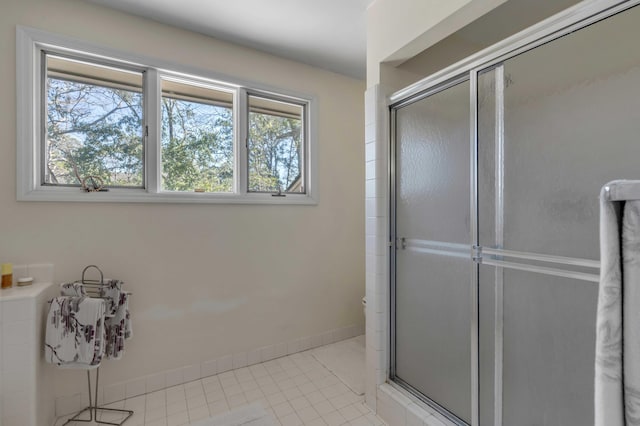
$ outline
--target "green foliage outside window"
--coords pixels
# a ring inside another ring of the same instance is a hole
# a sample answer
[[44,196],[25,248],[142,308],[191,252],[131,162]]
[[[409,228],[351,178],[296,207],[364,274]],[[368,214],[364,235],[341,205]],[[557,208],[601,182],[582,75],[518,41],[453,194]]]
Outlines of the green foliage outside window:
[[249,120],[249,190],[259,192],[302,192],[302,187],[298,185],[300,178],[301,132],[301,119],[291,118],[269,114],[250,112]]
[[48,78],[47,113],[45,155],[45,183],[56,184],[78,185],[81,178],[90,175],[98,176],[108,186],[143,186],[142,97],[140,92],[105,87],[60,79]]
[[233,121],[231,108],[163,97],[162,102],[162,185],[164,190],[181,191],[231,192],[233,188]]
[[[52,77],[47,79],[46,140],[44,158],[44,183],[56,185],[79,185],[82,178],[91,175],[101,178],[105,186],[144,187],[143,98],[141,90],[111,87]],[[162,96],[161,130],[162,190],[174,191],[232,192],[234,173],[234,132],[232,108],[208,103]],[[275,114],[249,112],[249,191],[264,192],[304,192],[301,180],[302,119]]]

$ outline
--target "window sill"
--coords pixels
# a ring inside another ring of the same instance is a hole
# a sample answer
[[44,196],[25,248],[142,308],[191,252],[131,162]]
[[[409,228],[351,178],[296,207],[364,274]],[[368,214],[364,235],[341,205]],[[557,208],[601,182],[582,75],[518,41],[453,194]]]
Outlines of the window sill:
[[273,196],[269,194],[237,194],[169,192],[152,193],[142,189],[126,189],[114,188],[106,192],[83,192],[79,188],[41,187],[31,191],[19,193],[17,197],[18,201],[49,202],[73,202],[138,203],[165,203],[188,204],[249,204],[288,205],[318,205],[317,200],[308,194],[288,194],[284,196]]

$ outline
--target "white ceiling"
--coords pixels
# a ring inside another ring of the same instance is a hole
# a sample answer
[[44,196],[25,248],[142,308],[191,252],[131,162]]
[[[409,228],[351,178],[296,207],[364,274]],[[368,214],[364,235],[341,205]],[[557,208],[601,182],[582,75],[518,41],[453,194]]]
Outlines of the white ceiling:
[[366,8],[374,0],[170,0],[88,0],[88,1],[208,35],[290,59],[360,79],[365,79],[366,57],[366,33],[365,16]]

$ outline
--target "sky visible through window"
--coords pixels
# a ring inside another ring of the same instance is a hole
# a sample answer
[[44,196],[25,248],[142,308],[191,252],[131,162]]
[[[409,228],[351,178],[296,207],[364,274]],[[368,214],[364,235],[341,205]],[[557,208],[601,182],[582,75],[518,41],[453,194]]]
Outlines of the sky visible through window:
[[142,125],[143,119],[142,94],[138,91],[121,89],[50,77],[47,81],[47,117],[46,128],[47,140],[45,148],[45,183],[56,184],[78,185],[83,177],[90,175],[99,176],[107,186],[143,186],[143,160]]

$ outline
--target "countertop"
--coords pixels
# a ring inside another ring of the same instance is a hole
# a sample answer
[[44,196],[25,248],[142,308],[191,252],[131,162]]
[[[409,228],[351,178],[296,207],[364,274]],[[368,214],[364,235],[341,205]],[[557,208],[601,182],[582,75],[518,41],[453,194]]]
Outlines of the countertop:
[[12,300],[16,300],[30,298],[35,298],[48,288],[54,285],[53,283],[49,282],[44,282],[42,283],[35,283],[31,285],[22,287],[14,286],[10,288],[6,289],[0,289],[0,302]]

